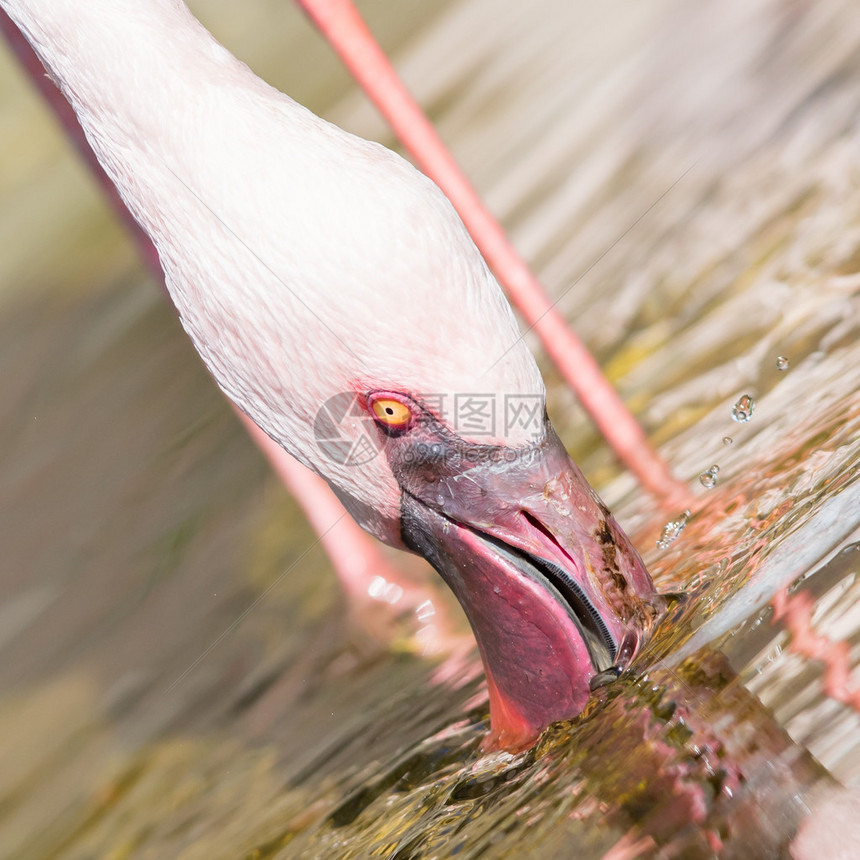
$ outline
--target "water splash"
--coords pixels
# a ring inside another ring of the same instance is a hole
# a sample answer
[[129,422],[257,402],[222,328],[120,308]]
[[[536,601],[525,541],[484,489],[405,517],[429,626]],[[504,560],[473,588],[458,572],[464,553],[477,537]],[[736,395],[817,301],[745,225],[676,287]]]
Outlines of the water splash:
[[668,522],[663,528],[661,535],[656,544],[659,549],[666,549],[678,538],[686,526],[690,516],[690,510],[688,509],[675,519]]
[[739,423],[748,423],[751,418],[755,408],[755,401],[751,395],[745,394],[739,398],[732,410],[732,416],[733,420]]
[[718,465],[714,464],[708,469],[699,475],[699,480],[702,486],[708,489],[712,489],[716,486],[717,480],[717,475],[720,469]]
[[788,358],[784,356],[778,356],[776,360],[776,368],[780,371],[784,371],[788,369],[790,365],[790,362]]

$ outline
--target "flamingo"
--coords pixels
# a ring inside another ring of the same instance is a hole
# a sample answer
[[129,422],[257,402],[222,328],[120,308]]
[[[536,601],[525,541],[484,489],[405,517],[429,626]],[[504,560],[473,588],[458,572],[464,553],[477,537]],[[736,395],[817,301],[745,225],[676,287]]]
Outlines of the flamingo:
[[267,436],[326,481],[360,526],[384,542],[422,555],[436,568],[460,601],[475,634],[488,683],[491,728],[487,747],[518,749],[528,744],[550,723],[580,713],[592,688],[626,669],[664,607],[635,548],[571,460],[546,417],[544,383],[500,289],[451,204],[431,181],[390,150],[341,131],[267,85],[217,43],[179,0],[0,0],[75,110],[91,146],[127,206],[157,248],[169,292],[190,339],[222,390]]

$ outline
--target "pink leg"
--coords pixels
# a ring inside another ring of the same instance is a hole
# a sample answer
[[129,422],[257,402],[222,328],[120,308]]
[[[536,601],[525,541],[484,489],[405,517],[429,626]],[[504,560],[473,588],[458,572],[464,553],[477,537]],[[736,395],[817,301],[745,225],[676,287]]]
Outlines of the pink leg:
[[[236,410],[237,415],[278,476],[295,497],[320,539],[359,618],[359,623],[377,639],[385,639],[392,619],[409,611],[415,612],[418,622],[416,639],[423,653],[435,653],[461,647],[458,635],[450,632],[452,628],[436,591],[432,586],[418,586],[407,581],[387,560],[373,540],[359,528],[324,482],[309,471],[267,436],[245,415]],[[156,248],[131,215],[93,153],[70,105],[46,75],[43,66],[28,43],[4,12],[0,9],[0,30],[23,67],[60,122],[64,131],[99,182],[116,215],[127,227],[149,269],[160,284],[164,281]],[[364,611],[373,604],[390,608],[382,616]]]
[[423,171],[436,182],[452,202],[491,268],[505,287],[511,300],[541,340],[542,344],[616,454],[646,488],[672,507],[690,507],[692,498],[688,486],[674,478],[667,465],[649,443],[641,427],[601,371],[593,357],[550,300],[549,296],[510,242],[500,224],[486,208],[433,127],[407,90],[363,21],[351,0],[296,0],[335,49],[358,82],[381,111]]
[[601,860],[636,860],[647,851],[654,849],[656,845],[652,837],[647,835],[641,836],[633,829],[627,833],[607,852],[602,856]]
[[[236,410],[247,431],[302,509],[331,560],[348,598],[352,614],[358,614],[360,626],[381,642],[390,639],[390,626],[395,616],[413,611],[418,624],[415,639],[421,652],[426,655],[460,652],[462,645],[462,636],[454,631],[437,591],[431,586],[409,582],[388,561],[378,545],[359,527],[324,481],[287,453],[244,414]],[[394,610],[375,617],[373,607],[380,605]]]
[[836,642],[815,631],[812,622],[814,603],[808,592],[801,591],[791,595],[785,587],[774,596],[772,603],[774,609],[773,622],[781,620],[790,636],[787,648],[800,656],[821,662],[824,666],[823,688],[826,695],[860,712],[860,686],[851,683],[851,648],[847,641]]

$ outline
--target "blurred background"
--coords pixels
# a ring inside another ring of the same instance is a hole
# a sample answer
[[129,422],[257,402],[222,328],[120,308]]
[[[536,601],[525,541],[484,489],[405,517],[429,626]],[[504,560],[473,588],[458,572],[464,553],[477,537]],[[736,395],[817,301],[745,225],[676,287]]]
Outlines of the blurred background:
[[[624,475],[532,338],[549,387],[551,416],[574,456],[633,535],[664,588],[710,587],[697,625],[733,608],[699,643],[734,631],[732,663],[788,730],[843,781],[860,783],[858,712],[821,694],[821,667],[783,653],[785,639],[756,614],[777,585],[820,572],[816,621],[858,661],[857,502],[860,248],[860,17],[848,0],[673,0],[500,4],[484,0],[360,0],[361,12],[477,187],[677,472],[702,498],[687,531],[665,552],[654,546],[668,517]],[[362,774],[468,714],[483,699],[473,664],[436,685],[438,664],[369,643],[349,624],[333,575],[314,537],[204,371],[160,290],[10,51],[0,46],[0,760],[0,856],[17,857],[332,857],[399,856],[447,856],[441,820],[425,821],[423,848],[396,855],[399,836],[308,837],[300,849],[282,834],[310,833]],[[267,80],[316,112],[355,133],[396,146],[390,133],[314,30],[288,0],[198,0],[189,5],[220,41]],[[547,842],[491,840],[479,818],[470,818],[463,856],[554,856]],[[757,402],[749,425],[731,422],[731,405],[745,393]],[[588,844],[596,858],[620,835],[611,828]],[[718,486],[707,491],[697,475],[720,465]]]

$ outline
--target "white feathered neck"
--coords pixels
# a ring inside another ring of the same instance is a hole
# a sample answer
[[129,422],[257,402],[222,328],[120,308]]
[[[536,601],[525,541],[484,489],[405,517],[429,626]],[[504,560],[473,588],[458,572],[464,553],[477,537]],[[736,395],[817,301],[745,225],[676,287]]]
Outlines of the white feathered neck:
[[[273,438],[328,480],[368,530],[392,541],[400,493],[382,456],[359,468],[336,464],[315,443],[312,426],[319,405],[338,392],[382,388],[419,394],[544,395],[534,360],[522,342],[509,306],[448,201],[432,183],[390,150],[340,131],[267,85],[217,43],[178,0],[0,0],[27,36],[74,107],[96,153],[127,204],[155,242],[183,325],[222,389]],[[530,440],[524,431],[497,426],[494,441],[518,445]]]

